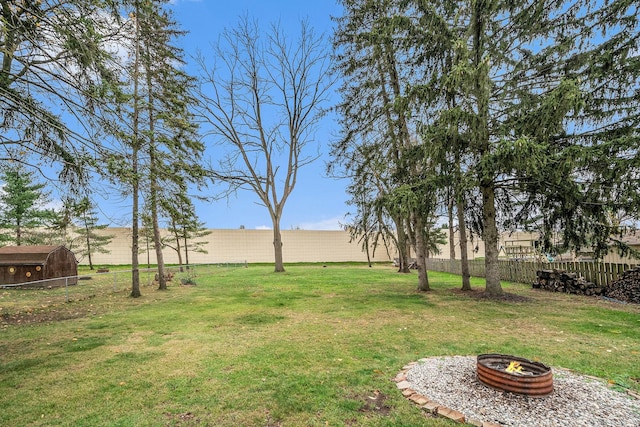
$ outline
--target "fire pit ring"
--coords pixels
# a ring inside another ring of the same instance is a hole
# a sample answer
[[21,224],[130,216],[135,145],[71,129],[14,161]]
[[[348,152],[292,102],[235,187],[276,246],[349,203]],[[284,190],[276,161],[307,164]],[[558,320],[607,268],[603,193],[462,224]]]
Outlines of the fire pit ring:
[[543,397],[553,393],[553,378],[551,368],[541,363],[531,361],[527,359],[509,355],[495,354],[482,354],[477,357],[477,379],[488,386],[496,389],[533,397]]

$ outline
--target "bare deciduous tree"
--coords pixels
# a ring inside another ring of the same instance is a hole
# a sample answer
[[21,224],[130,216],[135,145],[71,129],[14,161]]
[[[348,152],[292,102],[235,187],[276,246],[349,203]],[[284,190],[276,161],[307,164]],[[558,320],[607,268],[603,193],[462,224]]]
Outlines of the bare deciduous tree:
[[273,25],[267,35],[261,33],[256,22],[244,16],[235,29],[226,29],[215,49],[215,62],[210,66],[202,56],[198,59],[201,70],[201,94],[203,127],[206,137],[225,148],[217,170],[213,172],[214,178],[227,183],[229,191],[249,188],[269,211],[273,228],[276,273],[284,271],[280,225],[284,207],[297,182],[299,169],[317,159],[319,155],[308,153],[306,149],[312,141],[330,85],[328,69],[328,51],[322,37],[315,34],[306,21],[301,22],[300,33],[296,40],[289,40],[279,26]]

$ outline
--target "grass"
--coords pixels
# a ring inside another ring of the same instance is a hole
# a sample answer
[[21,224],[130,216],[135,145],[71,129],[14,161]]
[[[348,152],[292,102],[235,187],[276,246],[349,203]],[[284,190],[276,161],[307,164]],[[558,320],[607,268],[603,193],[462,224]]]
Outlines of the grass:
[[[223,269],[195,278],[197,286],[172,286],[165,293],[146,287],[141,299],[130,299],[127,291],[47,308],[51,310],[70,310],[82,314],[73,319],[37,322],[26,313],[16,322],[0,325],[0,425],[59,426],[357,426],[442,426],[455,425],[443,419],[427,419],[416,406],[402,398],[392,379],[405,364],[423,357],[446,355],[474,355],[493,352],[513,354],[603,378],[620,387],[640,391],[640,307],[581,297],[547,293],[516,284],[504,284],[506,291],[529,298],[524,302],[494,301],[467,296],[453,290],[459,287],[459,276],[430,272],[432,292],[416,293],[416,275],[398,275],[390,266],[330,265],[288,265],[286,274],[273,274],[271,266],[251,266],[247,269]],[[376,392],[387,398],[379,410],[367,403]],[[473,278],[473,286],[480,289],[484,282]]]

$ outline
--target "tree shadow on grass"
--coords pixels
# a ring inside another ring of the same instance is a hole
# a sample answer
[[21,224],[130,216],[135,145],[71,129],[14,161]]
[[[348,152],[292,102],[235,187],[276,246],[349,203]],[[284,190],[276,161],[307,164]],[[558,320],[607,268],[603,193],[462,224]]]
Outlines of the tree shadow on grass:
[[359,305],[368,307],[395,308],[405,309],[412,306],[423,308],[434,304],[428,298],[429,293],[414,291],[416,292],[399,292],[380,291],[373,289],[367,293],[355,296],[342,296],[341,300],[346,303],[351,303],[350,308]]
[[483,289],[475,288],[469,291],[464,291],[458,288],[448,290],[450,293],[459,297],[466,297],[471,299],[501,302],[518,303],[527,303],[535,301],[532,298],[524,296],[511,293],[505,292],[501,295],[497,296],[487,294]]

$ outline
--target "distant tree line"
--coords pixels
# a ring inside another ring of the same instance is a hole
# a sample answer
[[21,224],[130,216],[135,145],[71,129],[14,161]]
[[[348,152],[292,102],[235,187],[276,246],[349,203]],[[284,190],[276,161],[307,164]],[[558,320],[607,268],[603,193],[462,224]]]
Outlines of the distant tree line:
[[0,193],[0,243],[19,246],[26,245],[64,245],[74,252],[79,261],[87,258],[90,268],[93,269],[92,256],[98,253],[108,253],[106,247],[114,237],[97,231],[106,229],[107,225],[99,225],[97,215],[87,196],[77,201],[67,197],[60,208],[52,207],[45,184],[37,183],[33,173],[19,164],[2,166],[0,173],[0,181],[4,184]]

